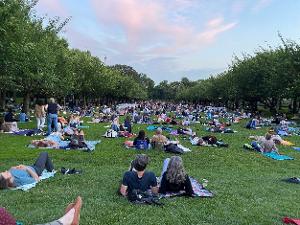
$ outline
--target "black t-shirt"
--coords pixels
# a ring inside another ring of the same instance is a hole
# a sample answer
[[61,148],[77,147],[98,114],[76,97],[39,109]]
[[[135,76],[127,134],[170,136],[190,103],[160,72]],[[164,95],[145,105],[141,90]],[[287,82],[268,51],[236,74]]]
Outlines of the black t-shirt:
[[182,190],[184,190],[186,194],[187,195],[192,196],[194,193],[191,183],[191,182],[188,175],[186,175],[185,180],[184,182],[180,184],[170,183],[166,178],[166,172],[165,172],[162,177],[161,183],[159,189],[159,193],[164,194],[165,194],[168,192],[178,192]]
[[58,105],[55,103],[50,103],[48,104],[48,108],[47,112],[51,114],[57,114],[58,109]]
[[155,187],[157,186],[157,182],[155,174],[153,172],[145,171],[143,177],[139,178],[137,172],[133,171],[128,171],[124,173],[122,184],[128,187],[128,192],[130,193],[132,190],[137,189],[141,190],[142,191],[146,191],[150,189],[151,187]]

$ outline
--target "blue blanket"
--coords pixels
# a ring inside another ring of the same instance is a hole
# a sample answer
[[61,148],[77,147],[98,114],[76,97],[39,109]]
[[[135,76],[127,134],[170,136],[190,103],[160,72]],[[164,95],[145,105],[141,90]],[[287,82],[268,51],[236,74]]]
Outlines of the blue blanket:
[[263,155],[267,157],[271,158],[275,160],[281,160],[279,161],[286,160],[293,160],[293,158],[285,155],[281,155],[275,152],[272,152],[268,153],[264,153]]
[[[201,184],[195,179],[191,177],[190,178],[190,179],[195,196],[196,197],[213,197],[214,194],[208,190],[204,188],[202,184]],[[181,196],[185,194],[184,190],[179,192],[176,192],[168,193],[164,195],[161,195],[160,198],[165,198],[170,197]]]
[[12,133],[13,135],[28,136],[38,135],[42,134],[42,131],[38,129],[24,129],[26,130],[22,130],[16,131]]
[[300,147],[293,147],[294,150],[299,151],[300,151]]
[[[33,182],[35,183],[20,186],[12,189],[10,190],[20,190],[27,191],[34,187],[35,187],[38,182]],[[44,180],[49,178],[54,177],[54,176],[56,172],[49,172],[45,170],[44,170],[41,176],[40,177],[41,180]]]

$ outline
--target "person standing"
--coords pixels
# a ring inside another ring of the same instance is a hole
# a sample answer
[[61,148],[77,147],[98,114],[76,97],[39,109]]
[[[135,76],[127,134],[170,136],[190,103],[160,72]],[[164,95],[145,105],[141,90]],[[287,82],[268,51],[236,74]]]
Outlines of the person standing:
[[56,103],[54,98],[50,98],[49,100],[49,104],[46,106],[47,110],[47,122],[48,130],[47,135],[50,135],[52,131],[52,124],[53,122],[55,132],[58,131],[58,111],[61,107]]
[[37,125],[37,129],[42,130],[43,130],[45,123],[45,117],[46,115],[45,106],[42,100],[40,99],[38,99],[35,106],[35,113]]

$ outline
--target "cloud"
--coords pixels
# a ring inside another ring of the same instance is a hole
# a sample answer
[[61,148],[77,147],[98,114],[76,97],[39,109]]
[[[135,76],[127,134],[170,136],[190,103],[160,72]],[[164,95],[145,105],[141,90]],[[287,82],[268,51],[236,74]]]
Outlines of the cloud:
[[258,0],[254,6],[253,9],[254,12],[257,12],[263,9],[264,8],[268,7],[272,2],[274,0]]
[[225,23],[223,17],[214,18],[207,22],[206,26],[201,30],[201,25],[206,21],[201,21],[196,25],[188,22],[188,18],[183,15],[179,15],[173,12],[170,8],[174,8],[181,6],[184,8],[192,7],[196,2],[192,0],[177,0],[171,3],[170,2],[154,0],[108,0],[91,0],[92,5],[97,15],[98,20],[102,25],[111,27],[111,29],[117,29],[121,31],[124,38],[119,43],[114,40],[110,42],[110,46],[116,48],[121,52],[129,54],[133,53],[146,58],[155,57],[162,54],[166,55],[173,54],[180,54],[191,51],[197,51],[202,47],[213,42],[219,34],[229,30],[236,26],[237,22]]
[[237,15],[244,11],[246,7],[247,3],[246,0],[238,0],[234,2],[231,7],[231,12],[234,14],[232,15]]

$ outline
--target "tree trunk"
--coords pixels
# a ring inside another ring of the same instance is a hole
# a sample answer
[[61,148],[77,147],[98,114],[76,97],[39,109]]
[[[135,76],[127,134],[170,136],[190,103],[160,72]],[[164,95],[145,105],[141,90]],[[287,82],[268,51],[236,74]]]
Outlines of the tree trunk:
[[30,98],[30,93],[26,93],[23,99],[23,109],[22,110],[27,114],[29,112]]
[[297,105],[298,101],[297,103],[297,97],[294,97],[292,105],[292,112],[293,114],[297,113],[298,109],[298,103]]
[[1,91],[0,94],[0,107],[1,109],[5,109],[5,104],[6,106],[5,102],[6,104],[5,98],[6,100],[6,91]]

